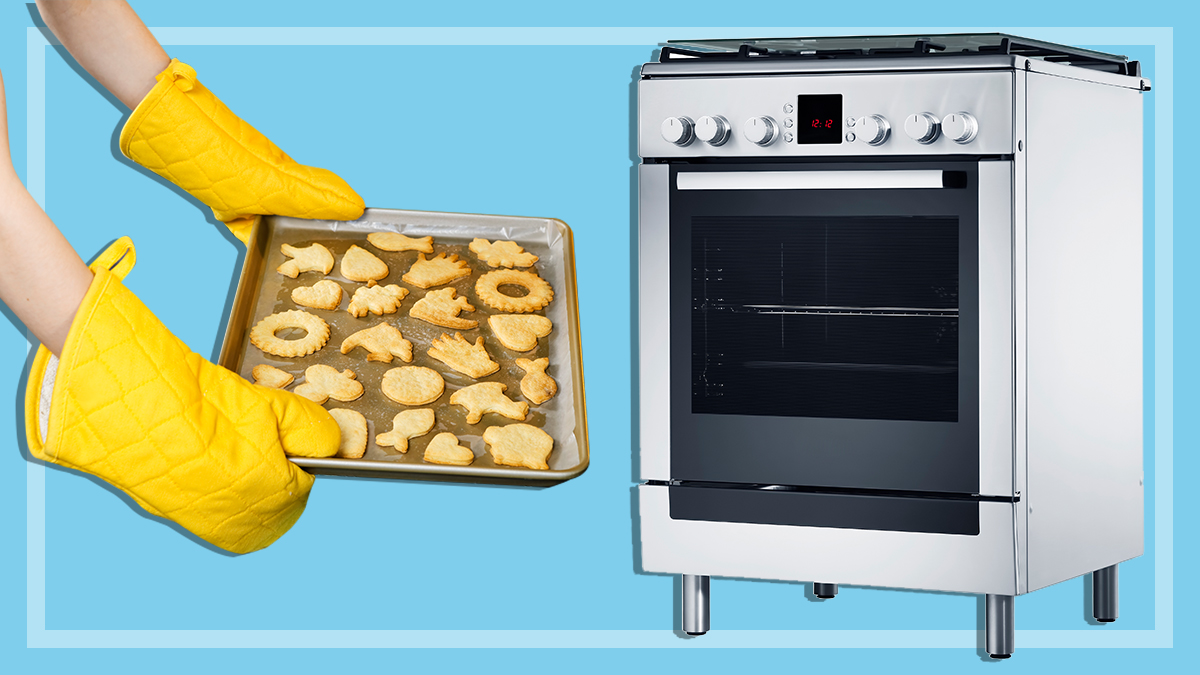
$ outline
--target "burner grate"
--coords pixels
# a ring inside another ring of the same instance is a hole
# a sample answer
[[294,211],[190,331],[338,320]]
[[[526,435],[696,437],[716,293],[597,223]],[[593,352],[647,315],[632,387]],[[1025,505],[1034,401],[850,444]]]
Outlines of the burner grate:
[[692,40],[670,41],[661,49],[659,61],[663,63],[684,61],[690,59],[740,61],[765,58],[774,59],[809,60],[994,55],[1013,55],[1136,77],[1141,75],[1140,63],[1122,56],[997,33],[993,34],[957,34],[930,36],[883,36],[751,39],[739,40]]

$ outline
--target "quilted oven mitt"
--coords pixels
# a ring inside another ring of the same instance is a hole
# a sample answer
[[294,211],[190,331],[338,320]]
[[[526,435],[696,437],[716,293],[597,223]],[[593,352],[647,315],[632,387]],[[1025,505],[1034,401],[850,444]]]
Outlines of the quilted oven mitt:
[[120,133],[119,146],[125,156],[174,183],[214,210],[215,217],[226,225],[245,244],[259,216],[272,214],[311,219],[354,220],[361,216],[365,202],[346,182],[328,170],[298,164],[254,128],[233,113],[197,79],[194,69],[175,59],[156,78],[158,82],[136,108]]
[[172,334],[121,281],[135,262],[132,240],[123,236],[90,265],[95,276],[73,322],[59,360],[42,345],[35,356],[26,391],[25,423],[29,449],[40,459],[97,476],[124,491],[148,512],[174,521],[211,544],[236,553],[248,553],[266,547],[286,532],[303,513],[314,478],[285,459],[285,453],[315,458],[335,455],[339,444],[339,426],[319,405],[291,393],[253,385],[227,369],[208,363]]

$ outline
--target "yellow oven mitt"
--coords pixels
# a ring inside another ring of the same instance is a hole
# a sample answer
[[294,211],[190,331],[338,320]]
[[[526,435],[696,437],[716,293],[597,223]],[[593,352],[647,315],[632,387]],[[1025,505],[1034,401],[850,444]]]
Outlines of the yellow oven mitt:
[[157,78],[157,84],[134,110],[120,134],[119,145],[123,155],[174,183],[214,210],[215,217],[226,225],[245,244],[259,216],[272,214],[311,219],[354,220],[361,216],[365,202],[347,183],[329,170],[298,164],[258,131],[233,113],[197,79],[194,69],[175,59]]
[[[95,276],[72,324],[59,360],[43,346],[38,349],[27,384],[25,422],[29,449],[39,459],[98,476],[128,494],[149,513],[175,521],[204,540],[234,553],[247,553],[266,547],[287,531],[303,513],[314,478],[288,461],[284,454],[321,458],[334,455],[339,445],[339,426],[323,408],[295,394],[251,384],[231,371],[207,362],[174,336],[121,281],[134,264],[135,253],[131,239],[124,237],[115,242],[90,266]],[[43,381],[54,382],[46,421],[44,411]]]

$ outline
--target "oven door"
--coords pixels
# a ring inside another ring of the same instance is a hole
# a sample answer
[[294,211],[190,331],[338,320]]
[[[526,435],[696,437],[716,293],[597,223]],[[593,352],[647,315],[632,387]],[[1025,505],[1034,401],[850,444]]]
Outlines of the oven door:
[[882,491],[968,497],[980,495],[980,311],[979,254],[980,164],[977,160],[903,163],[675,164],[669,166],[670,404],[670,473],[672,480],[698,485]]

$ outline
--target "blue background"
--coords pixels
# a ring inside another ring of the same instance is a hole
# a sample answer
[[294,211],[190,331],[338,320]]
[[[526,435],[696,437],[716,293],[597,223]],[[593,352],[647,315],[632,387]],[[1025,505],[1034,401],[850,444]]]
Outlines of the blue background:
[[[239,558],[217,555],[150,518],[139,517],[121,500],[75,473],[46,471],[46,628],[50,630],[159,629],[488,629],[669,630],[674,626],[675,580],[639,573],[631,521],[635,429],[631,428],[631,241],[636,232],[631,184],[636,153],[630,135],[634,68],[652,57],[653,45],[617,47],[171,47],[227,104],[300,161],[337,170],[372,206],[557,217],[575,230],[593,465],[582,477],[546,491],[321,478],[298,526],[268,550]],[[658,650],[115,650],[26,648],[26,464],[18,449],[20,395],[17,384],[27,349],[22,327],[0,322],[0,401],[7,412],[0,421],[0,540],[0,669],[203,672],[254,667],[304,672],[371,667],[597,670],[686,667],[698,671],[776,667],[955,672],[976,667],[1115,670],[1184,667],[1195,591],[1188,574],[1195,545],[1195,424],[1195,288],[1195,206],[1189,202],[1194,140],[1176,145],[1175,396],[1175,649],[1020,649],[1007,665],[985,664],[972,649]],[[140,256],[127,284],[194,350],[213,358],[241,251],[204,210],[119,160],[114,140],[125,115],[72,70],[73,63],[46,49],[46,208],[85,259],[122,233],[134,237]],[[134,2],[149,26],[638,26],[735,23],[772,24],[769,16],[734,22],[725,3],[692,2],[682,18],[676,4],[613,1],[586,10],[555,3],[446,3],[436,9],[404,4],[206,2],[192,7]],[[835,602],[813,603],[802,585],[717,579],[712,586],[714,629],[972,629],[980,605],[975,597],[845,588]],[[1015,3],[999,13],[964,9],[953,18],[960,25],[1067,25],[1085,18],[1123,25],[1166,25],[1180,21],[1167,3],[1130,17],[1128,3]],[[14,165],[25,176],[26,28],[35,22],[21,3],[0,4],[0,71],[4,73]],[[1017,599],[1018,629],[1087,630],[1084,580],[1076,579]],[[1154,629],[1153,503],[1147,503],[1147,555],[1122,566],[1121,621],[1100,630]],[[875,25],[910,25],[911,15],[866,3],[814,11],[779,3],[778,25],[852,25],[868,16]],[[1175,108],[1186,112],[1194,102],[1196,58],[1184,49],[1195,24],[1175,27]],[[1147,135],[1147,270],[1152,260],[1152,136]],[[1150,47],[1111,47],[1142,61],[1153,80],[1155,55]],[[1146,476],[1153,477],[1151,424],[1148,416]],[[691,31],[664,30],[660,39],[698,37]],[[1147,128],[1151,127],[1156,96],[1146,97]],[[1049,27],[1030,35],[1055,40]]]

